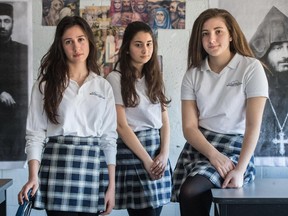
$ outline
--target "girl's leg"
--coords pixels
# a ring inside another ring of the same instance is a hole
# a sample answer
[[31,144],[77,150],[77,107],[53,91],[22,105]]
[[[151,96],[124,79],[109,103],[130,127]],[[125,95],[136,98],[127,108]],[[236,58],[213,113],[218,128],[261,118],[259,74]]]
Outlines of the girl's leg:
[[180,191],[179,199],[180,203],[180,208],[181,216],[209,216],[212,200],[211,188],[213,187],[213,184],[206,178],[200,175],[197,175],[193,177],[188,177],[182,185]]
[[162,206],[154,209],[152,207],[148,208],[140,209],[127,209],[129,216],[160,216],[162,210]]

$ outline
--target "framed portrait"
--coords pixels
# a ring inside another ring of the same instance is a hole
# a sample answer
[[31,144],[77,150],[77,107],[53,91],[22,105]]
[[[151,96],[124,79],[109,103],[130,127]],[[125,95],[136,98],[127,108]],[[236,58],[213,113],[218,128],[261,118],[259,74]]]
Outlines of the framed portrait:
[[262,166],[288,166],[288,5],[286,0],[243,0],[239,1],[235,0],[209,0],[209,8],[222,8],[228,10],[236,19],[245,35],[250,47],[256,58],[260,60],[265,66],[265,71],[269,85],[269,98],[266,103],[262,123],[260,135],[255,151],[255,164]]
[[28,108],[30,92],[33,78],[32,55],[32,0],[24,0],[6,1],[0,0],[0,19],[2,23],[0,34],[0,119],[0,165],[1,169],[7,169],[23,167],[26,159],[25,150],[25,141],[26,119]]

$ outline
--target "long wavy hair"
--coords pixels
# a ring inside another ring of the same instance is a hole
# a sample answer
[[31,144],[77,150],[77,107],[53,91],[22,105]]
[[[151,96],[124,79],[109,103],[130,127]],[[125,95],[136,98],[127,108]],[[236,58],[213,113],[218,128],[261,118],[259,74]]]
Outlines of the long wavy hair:
[[131,56],[128,54],[131,42],[136,34],[139,32],[149,33],[151,36],[153,44],[153,52],[151,57],[149,61],[143,65],[142,73],[145,77],[145,81],[147,86],[147,94],[152,104],[161,103],[162,110],[171,102],[165,95],[165,91],[163,79],[158,60],[157,55],[157,42],[150,27],[146,23],[138,21],[134,21],[136,22],[129,23],[125,30],[123,37],[123,41],[119,51],[119,57],[117,62],[116,62],[114,70],[121,73],[121,92],[123,100],[125,107],[136,107],[139,103],[139,97],[136,91],[135,85],[137,78],[136,72],[137,70],[132,63]]
[[218,17],[223,18],[230,35],[232,37],[232,41],[230,43],[230,51],[234,53],[238,53],[244,56],[254,57],[254,55],[239,25],[234,17],[227,11],[223,9],[212,8],[208,9],[201,13],[195,21],[193,25],[191,36],[189,41],[188,54],[188,61],[187,65],[188,69],[195,67],[200,67],[201,63],[208,55],[208,54],[203,47],[202,42],[202,31],[204,23],[209,19]]
[[[63,98],[63,94],[69,83],[69,68],[67,62],[67,58],[64,51],[62,44],[62,37],[66,30],[72,27],[77,25],[82,29],[86,36],[89,42],[89,54],[86,61],[87,69],[99,75],[100,75],[99,68],[97,64],[97,52],[94,40],[93,32],[87,22],[83,18],[76,16],[67,16],[62,19],[57,26],[55,34],[54,40],[47,53],[42,57],[41,62],[39,69],[39,74],[38,78],[39,82],[39,89],[42,94],[44,94],[44,110],[46,113],[49,120],[54,124],[58,124],[57,115],[58,108]],[[44,84],[44,87],[41,86]]]

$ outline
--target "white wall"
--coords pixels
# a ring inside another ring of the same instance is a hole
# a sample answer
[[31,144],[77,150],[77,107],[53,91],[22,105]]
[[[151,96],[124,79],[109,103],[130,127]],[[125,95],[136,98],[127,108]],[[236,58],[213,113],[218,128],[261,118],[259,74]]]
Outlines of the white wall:
[[[200,12],[208,8],[208,0],[186,0],[186,30],[159,30],[158,42],[159,44],[159,54],[163,56],[164,76],[167,94],[172,100],[171,107],[169,108],[169,112],[171,127],[171,138],[170,157],[172,165],[174,166],[185,141],[182,135],[181,127],[180,104],[180,87],[182,78],[186,68],[187,49],[190,32],[193,22]],[[54,36],[55,27],[45,27],[41,25],[42,4],[42,0],[30,0],[32,3],[33,35],[33,78],[36,79],[39,65],[41,57],[44,55],[51,43]],[[16,169],[12,170],[0,170],[0,178],[13,178],[13,185],[8,190],[8,215],[15,215],[18,206],[17,201],[17,194],[27,179],[27,169]],[[180,216],[178,204],[172,203],[164,207],[162,215],[169,216]],[[88,0],[96,5],[110,5],[110,0]],[[112,216],[125,216],[127,215],[126,211],[113,211]],[[47,215],[42,211],[37,211],[33,210],[32,215],[42,216]]]

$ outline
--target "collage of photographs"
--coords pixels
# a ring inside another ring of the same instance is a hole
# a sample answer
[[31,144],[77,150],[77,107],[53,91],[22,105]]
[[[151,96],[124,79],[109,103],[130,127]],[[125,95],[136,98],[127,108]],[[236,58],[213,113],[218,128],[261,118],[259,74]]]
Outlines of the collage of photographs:
[[[134,21],[141,21],[147,23],[152,29],[155,36],[157,37],[158,29],[185,29],[185,20],[186,0],[177,0],[173,1],[163,0],[111,0],[110,6],[95,6],[93,1],[86,1],[88,5],[82,8],[81,5],[86,0],[42,0],[43,9],[42,22],[42,26],[56,26],[63,17],[68,16],[78,15],[86,20],[92,29],[97,42],[98,54],[98,63],[101,67],[101,74],[105,77],[112,71],[113,65],[117,59],[117,54],[121,45],[124,31],[128,24]],[[161,56],[159,56],[159,61],[161,61]]]

